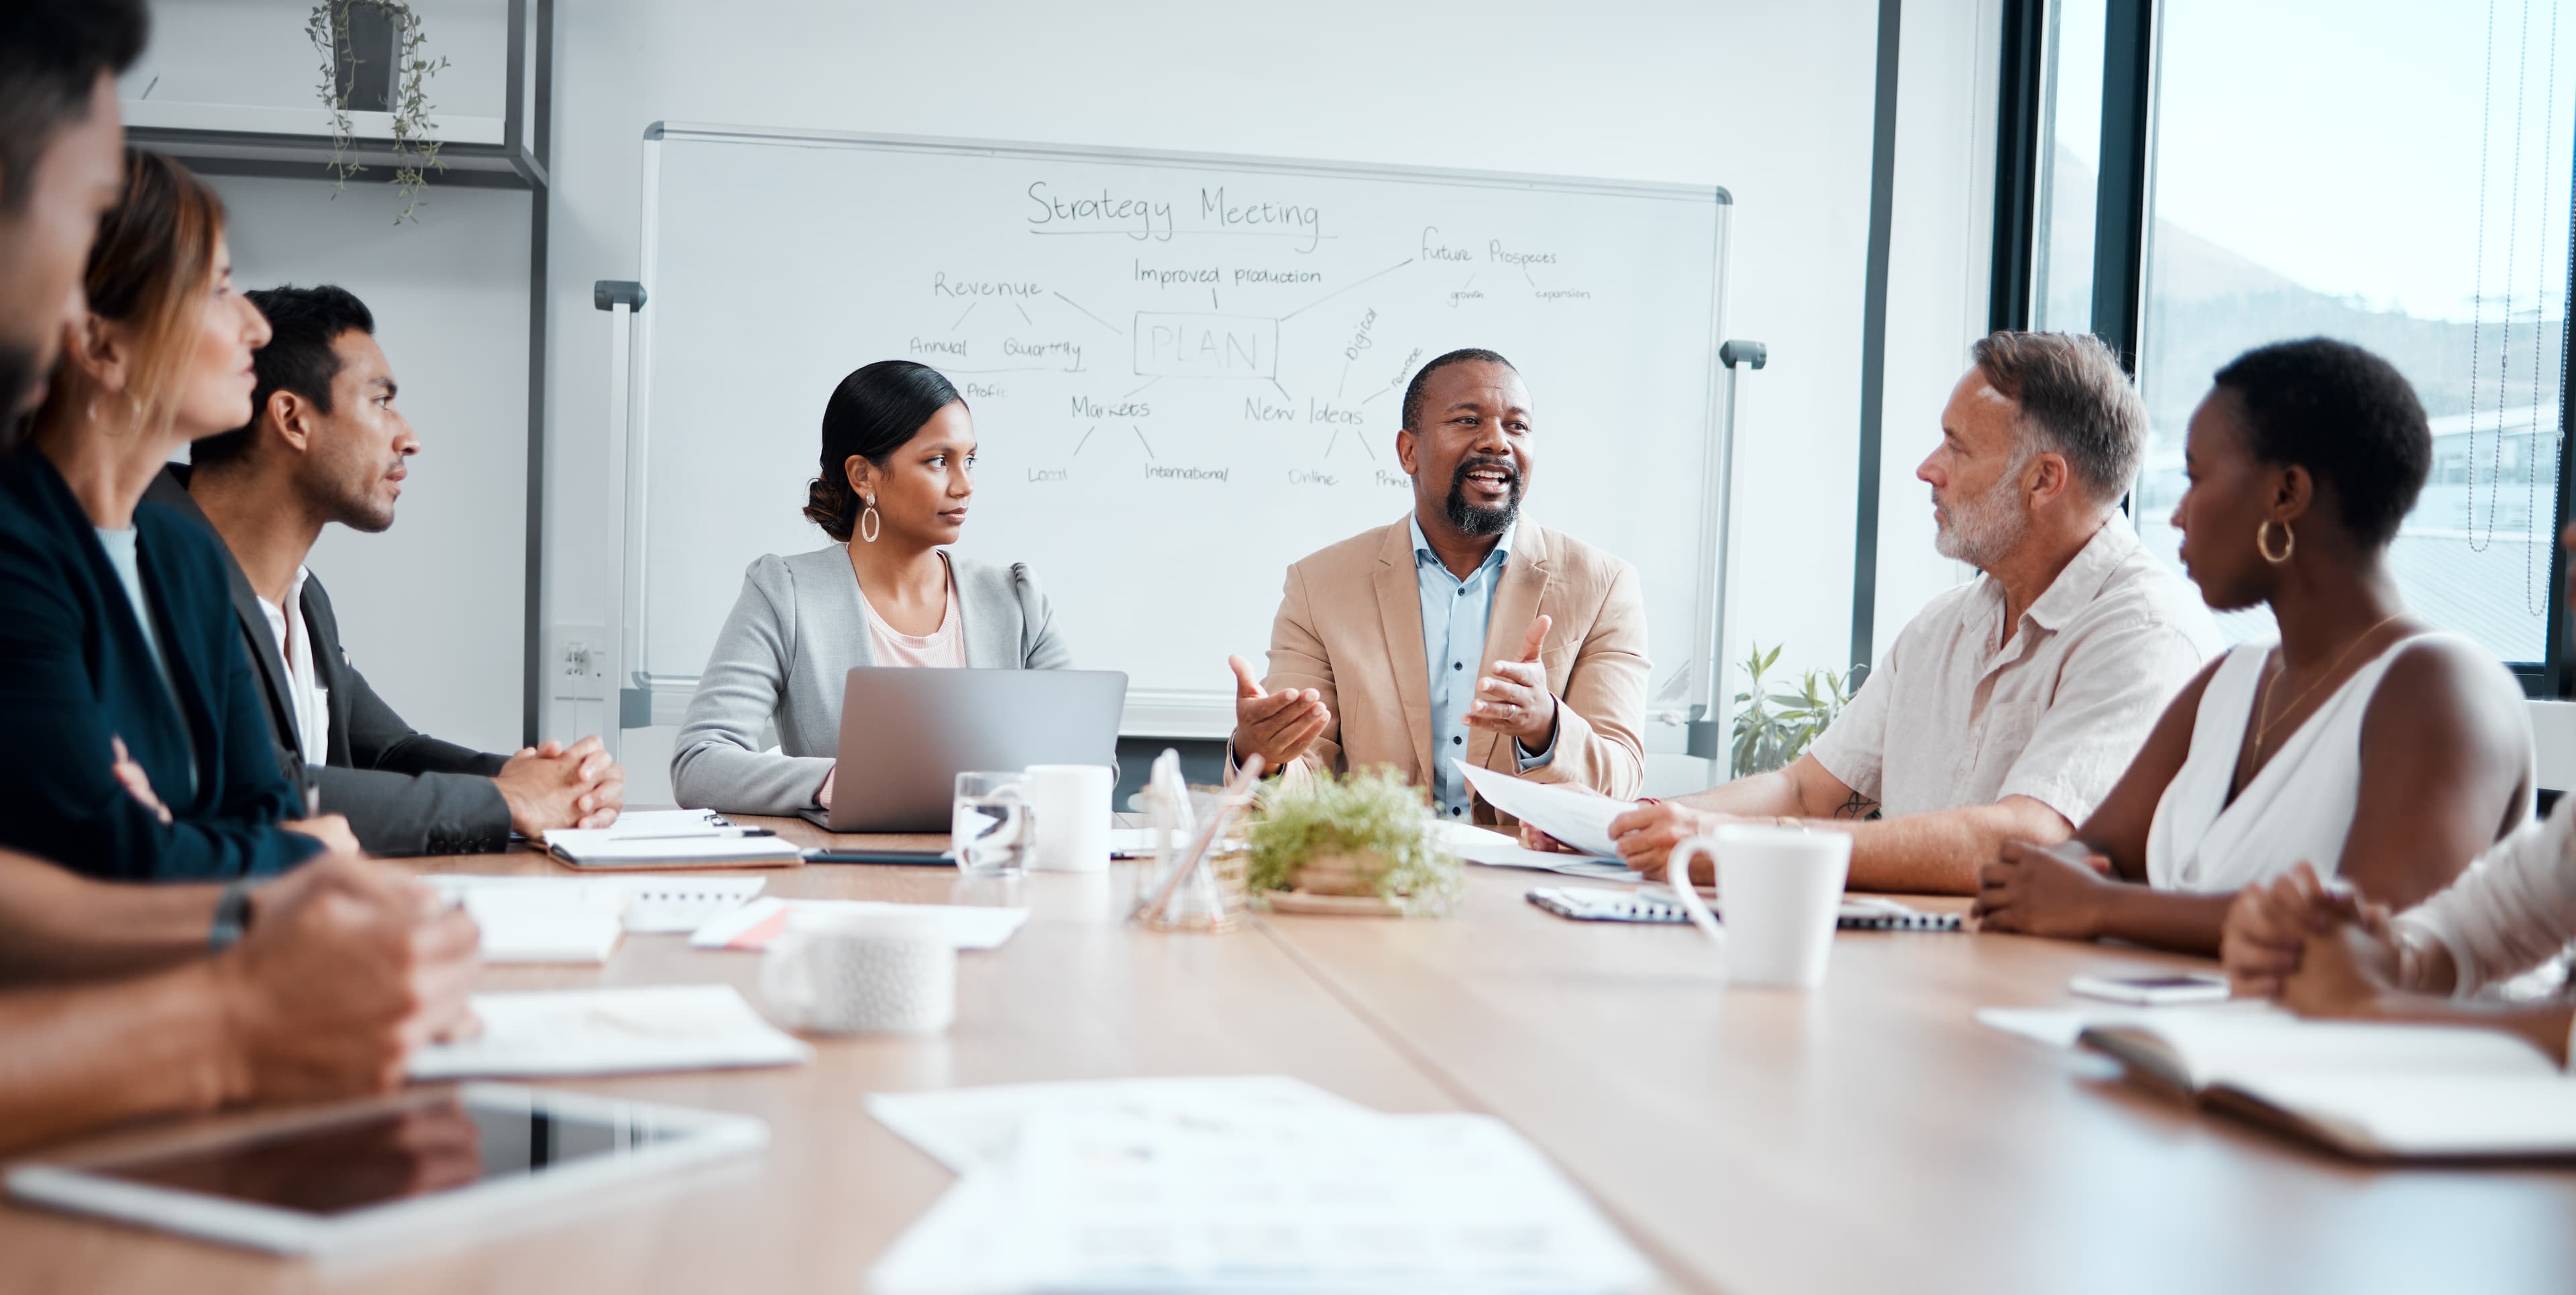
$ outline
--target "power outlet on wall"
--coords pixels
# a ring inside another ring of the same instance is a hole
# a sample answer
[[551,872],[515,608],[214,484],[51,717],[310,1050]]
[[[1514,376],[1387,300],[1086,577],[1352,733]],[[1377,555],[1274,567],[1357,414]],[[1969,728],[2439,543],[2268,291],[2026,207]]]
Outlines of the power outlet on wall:
[[554,628],[552,647],[547,658],[550,696],[557,700],[604,701],[608,694],[608,672],[611,647],[604,625],[559,625]]

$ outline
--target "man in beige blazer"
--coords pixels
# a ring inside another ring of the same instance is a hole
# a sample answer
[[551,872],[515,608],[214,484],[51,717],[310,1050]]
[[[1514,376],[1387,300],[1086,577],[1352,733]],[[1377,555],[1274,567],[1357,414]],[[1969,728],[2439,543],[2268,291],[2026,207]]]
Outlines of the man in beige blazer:
[[1499,822],[1449,763],[1451,759],[1540,781],[1572,783],[1615,797],[1634,797],[1642,782],[1641,714],[1647,681],[1646,620],[1639,577],[1630,564],[1519,517],[1534,463],[1534,418],[1518,371],[1494,352],[1462,349],[1426,363],[1407,388],[1395,450],[1415,489],[1410,515],[1328,547],[1290,566],[1274,627],[1268,679],[1256,682],[1243,657],[1231,658],[1239,690],[1230,761],[1257,754],[1282,778],[1387,765],[1426,789],[1442,819]]

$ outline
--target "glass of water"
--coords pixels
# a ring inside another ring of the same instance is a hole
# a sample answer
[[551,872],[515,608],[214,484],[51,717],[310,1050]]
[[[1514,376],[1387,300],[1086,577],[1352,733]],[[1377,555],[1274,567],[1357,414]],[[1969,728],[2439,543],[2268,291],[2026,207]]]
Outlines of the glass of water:
[[1017,877],[1024,873],[1034,853],[1036,841],[1034,819],[1020,772],[963,772],[957,775],[952,820],[952,851],[962,874],[972,877]]

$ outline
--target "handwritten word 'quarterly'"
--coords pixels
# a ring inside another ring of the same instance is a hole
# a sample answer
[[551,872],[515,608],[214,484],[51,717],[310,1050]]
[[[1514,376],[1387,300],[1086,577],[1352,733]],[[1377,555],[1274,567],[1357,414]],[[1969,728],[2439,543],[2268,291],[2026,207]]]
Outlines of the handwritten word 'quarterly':
[[1070,230],[1115,231],[1137,240],[1169,241],[1173,233],[1173,205],[1141,198],[1118,197],[1105,189],[1097,196],[1063,197],[1052,191],[1044,180],[1030,183],[1025,193],[1037,211],[1025,219],[1030,226],[1067,226]]

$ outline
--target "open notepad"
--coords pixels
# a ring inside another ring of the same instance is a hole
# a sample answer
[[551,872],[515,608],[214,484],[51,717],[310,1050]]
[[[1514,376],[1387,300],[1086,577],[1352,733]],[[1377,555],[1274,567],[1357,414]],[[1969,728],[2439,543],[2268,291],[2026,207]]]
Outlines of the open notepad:
[[482,1030],[476,1037],[419,1048],[408,1063],[409,1077],[422,1081],[480,1077],[548,1077],[789,1065],[812,1059],[811,1047],[772,1026],[728,985],[668,985],[662,986],[477,994],[470,1001]]
[[2079,1044],[2116,1058],[2143,1080],[2365,1158],[2576,1158],[2576,1084],[2551,1060],[2520,1038],[2489,1030],[2438,1026],[2305,1021],[2284,1014],[2223,1011],[2177,1011],[2085,1028]]

